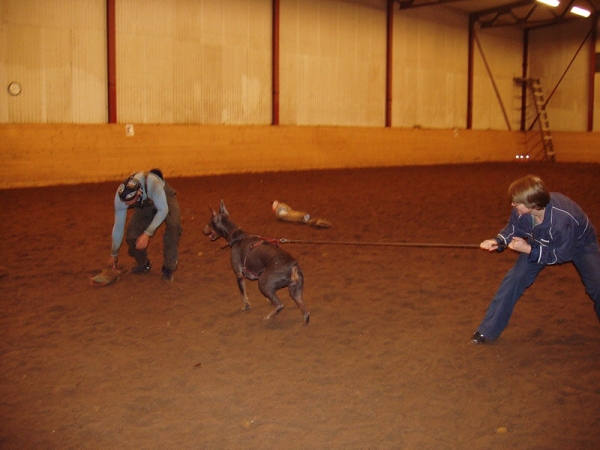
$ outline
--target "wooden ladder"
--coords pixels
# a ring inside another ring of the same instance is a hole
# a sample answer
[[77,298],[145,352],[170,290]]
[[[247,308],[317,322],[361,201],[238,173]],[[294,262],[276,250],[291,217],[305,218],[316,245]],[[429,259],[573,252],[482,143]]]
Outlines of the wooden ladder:
[[533,96],[533,103],[535,107],[536,114],[528,130],[534,127],[537,121],[540,137],[541,135],[541,149],[532,157],[536,158],[540,156],[543,161],[550,162],[555,162],[555,154],[546,106],[546,102],[541,82],[539,78],[514,78],[516,82],[524,83],[530,89]]

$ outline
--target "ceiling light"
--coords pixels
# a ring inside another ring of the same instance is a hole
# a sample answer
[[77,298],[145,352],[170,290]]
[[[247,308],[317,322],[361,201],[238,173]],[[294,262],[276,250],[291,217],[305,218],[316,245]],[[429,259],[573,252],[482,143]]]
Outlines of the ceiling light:
[[555,7],[559,6],[559,3],[561,3],[557,0],[536,0],[539,2],[550,6]]
[[571,8],[571,12],[575,14],[579,15],[583,17],[589,17],[591,13],[588,10],[575,6]]

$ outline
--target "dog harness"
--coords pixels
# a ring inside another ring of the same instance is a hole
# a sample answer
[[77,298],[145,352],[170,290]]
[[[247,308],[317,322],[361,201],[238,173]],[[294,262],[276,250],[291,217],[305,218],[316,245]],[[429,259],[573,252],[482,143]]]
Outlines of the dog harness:
[[246,263],[248,256],[253,249],[265,243],[274,244],[279,247],[279,239],[273,238],[265,237],[257,235],[248,235],[242,231],[237,237],[233,237],[234,233],[241,230],[241,227],[238,227],[228,233],[227,240],[227,245],[225,245],[221,248],[226,248],[228,245],[231,249],[235,245],[239,243],[244,237],[258,238],[259,240],[251,244],[247,247],[242,260],[242,271],[258,278],[261,275],[255,273],[246,268]]

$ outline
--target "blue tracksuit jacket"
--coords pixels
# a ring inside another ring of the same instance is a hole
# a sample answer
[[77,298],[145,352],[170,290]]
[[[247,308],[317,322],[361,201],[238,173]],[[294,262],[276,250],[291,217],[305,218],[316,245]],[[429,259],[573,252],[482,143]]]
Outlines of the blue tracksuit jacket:
[[536,226],[531,214],[519,215],[514,208],[505,228],[500,231],[497,237],[498,241],[506,245],[516,236],[527,239],[532,248],[529,257],[530,262],[548,265],[572,261],[575,252],[588,245],[597,242],[596,230],[582,209],[573,201],[564,195],[556,192],[552,192],[550,201],[546,208],[545,214],[542,223]]

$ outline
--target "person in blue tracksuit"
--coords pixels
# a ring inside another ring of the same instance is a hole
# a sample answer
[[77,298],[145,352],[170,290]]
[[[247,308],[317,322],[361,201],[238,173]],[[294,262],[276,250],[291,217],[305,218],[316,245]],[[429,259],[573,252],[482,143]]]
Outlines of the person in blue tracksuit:
[[573,201],[561,193],[548,191],[540,178],[534,175],[528,175],[513,182],[510,186],[508,192],[513,209],[507,225],[498,234],[496,238],[484,240],[479,248],[489,251],[501,251],[507,247],[519,253],[516,263],[507,273],[489,306],[485,317],[472,337],[471,342],[480,344],[497,339],[507,326],[515,305],[526,289],[531,286],[543,268],[550,265],[572,262],[579,273],[587,293],[594,303],[595,311],[600,321],[600,253],[596,229],[582,209]]
[[[163,238],[163,264],[161,275],[166,281],[172,281],[178,262],[178,246],[182,231],[180,216],[180,208],[176,197],[177,193],[164,179],[162,172],[158,168],[145,172],[139,172],[135,173],[123,181],[118,188],[114,198],[115,218],[112,233],[112,244],[109,268],[116,268],[120,249],[124,235],[129,248],[128,254],[136,260],[137,265],[130,271],[135,274],[147,273],[151,267],[151,263],[147,254],[147,249],[150,238],[154,235],[158,227],[164,222],[166,226]],[[133,209],[133,215],[125,232],[125,227],[128,209]]]

